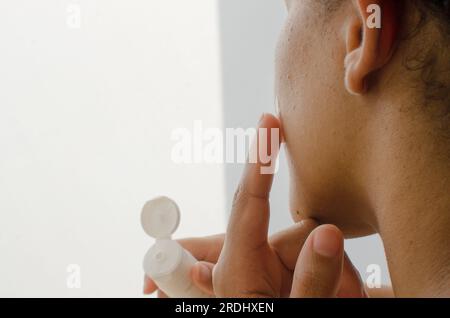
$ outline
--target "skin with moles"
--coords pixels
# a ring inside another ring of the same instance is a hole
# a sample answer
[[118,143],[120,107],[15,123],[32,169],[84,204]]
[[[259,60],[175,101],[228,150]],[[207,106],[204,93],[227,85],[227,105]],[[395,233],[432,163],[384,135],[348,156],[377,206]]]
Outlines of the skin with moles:
[[[276,73],[279,114],[283,131],[290,172],[290,209],[295,221],[310,217],[321,223],[337,224],[347,238],[380,233],[385,247],[391,276],[397,296],[437,295],[449,293],[450,245],[450,195],[449,159],[441,154],[448,153],[448,140],[438,137],[436,126],[423,112],[419,104],[423,99],[423,90],[416,79],[417,75],[404,67],[403,60],[418,45],[431,47],[433,30],[427,29],[428,39],[419,36],[405,44],[393,40],[402,37],[401,32],[410,27],[416,16],[382,4],[390,1],[372,1],[380,4],[387,12],[383,21],[383,33],[364,28],[365,8],[370,1],[345,1],[335,12],[328,12],[318,0],[288,1],[288,17],[277,48]],[[399,28],[398,14],[407,15]]]
[[[310,1],[292,1],[284,30],[280,38],[277,53],[277,89],[280,113],[291,175],[291,208],[295,220],[313,216],[325,222],[335,224],[343,230],[347,236],[358,236],[372,234],[375,230],[365,222],[361,222],[361,214],[371,215],[361,202],[367,201],[366,195],[363,191],[358,178],[364,158],[368,128],[365,123],[369,121],[371,114],[369,107],[357,105],[353,106],[346,101],[354,99],[345,89],[343,77],[346,49],[344,40],[345,32],[342,27],[345,18],[335,15],[330,15],[327,27],[322,25],[323,13]],[[344,104],[348,107],[334,107],[338,104]]]

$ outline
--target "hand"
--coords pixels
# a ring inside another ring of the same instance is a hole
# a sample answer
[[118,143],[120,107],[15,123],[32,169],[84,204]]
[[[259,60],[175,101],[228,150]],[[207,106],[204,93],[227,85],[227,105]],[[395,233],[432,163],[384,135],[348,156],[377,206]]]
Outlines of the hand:
[[[248,240],[244,240],[242,245],[239,241],[233,250],[228,249],[228,255],[232,254],[242,255],[243,262],[236,264],[236,258],[227,259],[224,255],[222,264],[230,262],[235,263],[236,271],[225,268],[230,274],[225,280],[223,286],[228,284],[236,287],[236,291],[221,295],[223,288],[219,279],[220,271],[214,270],[215,282],[215,288],[218,296],[267,297],[286,297],[290,295],[294,297],[322,297],[335,295],[341,297],[362,297],[366,295],[358,273],[343,252],[342,243],[342,235],[338,229],[329,225],[320,227],[310,234],[317,225],[313,220],[305,220],[267,239],[267,229],[269,213],[268,195],[272,179],[271,175],[249,174],[250,169],[261,163],[249,164],[241,184],[241,192],[247,189],[242,186],[263,186],[263,191],[267,191],[265,197],[248,200],[248,197],[238,193],[235,198],[235,202],[231,221],[240,222],[240,214],[242,205],[254,209],[254,200],[263,205],[258,222],[266,222],[264,227],[256,228],[255,234],[259,234],[257,239],[253,240],[252,232],[247,229]],[[217,261],[222,250],[225,238],[223,234],[211,237],[196,239],[187,239],[179,241],[181,245],[192,253],[200,262],[196,264],[191,273],[193,281],[199,288],[208,293],[213,294],[212,274],[214,265]],[[335,241],[340,250],[334,259],[316,257],[312,243],[313,238],[324,238],[325,242]],[[267,114],[260,123],[264,127],[277,126],[277,119]],[[149,294],[158,289],[152,280],[145,278],[144,293]],[[261,237],[260,232],[265,233],[260,246],[252,253],[245,255],[245,251]],[[228,233],[233,233],[236,227],[230,222]],[[243,222],[242,227],[248,229],[253,225]],[[300,252],[307,238],[306,248],[299,257]],[[269,290],[261,292],[260,284]],[[166,297],[163,293],[159,292],[160,297]],[[294,285],[292,282],[295,270]],[[259,267],[263,267],[263,271],[259,271]],[[261,183],[260,176],[264,179]],[[253,259],[253,254],[258,257]]]
[[[193,268],[191,272],[191,278],[196,286],[206,293],[214,295],[212,280],[212,273],[214,265],[216,264],[223,246],[225,234],[218,235],[201,238],[193,238],[178,240],[179,243],[195,257],[199,261]],[[292,276],[295,266],[298,254],[306,239],[311,232],[317,225],[315,221],[311,220],[305,220],[292,226],[287,229],[273,235],[269,240],[271,247],[284,266],[286,274],[284,277],[285,294],[289,294],[290,288],[292,281]],[[163,298],[167,297],[157,286],[151,279],[146,276],[144,278],[144,294],[150,294],[158,290],[158,296]]]
[[[365,295],[358,273],[344,255],[343,240],[343,235],[334,225],[323,225],[317,228],[309,235],[303,248],[300,244],[291,249],[289,255],[289,262],[282,260],[278,255],[277,251],[268,240],[268,230],[270,209],[269,202],[269,195],[274,174],[261,174],[261,168],[274,162],[263,164],[258,155],[258,161],[254,163],[248,163],[234,199],[233,208],[222,251],[217,264],[213,271],[213,284],[216,295],[220,297],[284,297],[290,294],[291,297],[332,297],[337,296],[360,297]],[[265,115],[260,122],[260,128],[279,128],[279,121],[271,115]],[[253,147],[267,147],[272,153],[272,161],[276,157],[279,147],[273,148],[270,134],[266,146],[258,142]],[[294,274],[292,280],[292,270]]]

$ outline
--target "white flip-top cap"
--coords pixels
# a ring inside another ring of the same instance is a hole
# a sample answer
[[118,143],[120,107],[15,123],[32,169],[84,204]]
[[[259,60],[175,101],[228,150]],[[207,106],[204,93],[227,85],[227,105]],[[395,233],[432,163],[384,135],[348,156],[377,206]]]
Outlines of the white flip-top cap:
[[174,233],[178,226],[180,219],[180,212],[176,203],[172,200],[166,197],[158,197],[146,203],[142,209],[141,218],[141,223],[144,230],[148,235],[156,239],[169,238]]

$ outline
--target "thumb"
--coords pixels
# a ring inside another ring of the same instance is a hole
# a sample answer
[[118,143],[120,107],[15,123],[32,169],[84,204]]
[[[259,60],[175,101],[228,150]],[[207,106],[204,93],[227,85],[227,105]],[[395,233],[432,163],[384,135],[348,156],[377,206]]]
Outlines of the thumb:
[[208,294],[214,295],[212,280],[212,274],[215,264],[201,261],[202,262],[197,262],[194,266],[191,271],[191,276],[194,283],[199,289]]
[[343,236],[340,230],[336,227],[332,225],[322,225],[315,229],[309,236],[298,258],[295,270],[294,275],[291,293],[291,297],[296,298],[300,298],[317,297],[321,298],[330,297],[336,297],[343,269],[344,252],[343,243]]

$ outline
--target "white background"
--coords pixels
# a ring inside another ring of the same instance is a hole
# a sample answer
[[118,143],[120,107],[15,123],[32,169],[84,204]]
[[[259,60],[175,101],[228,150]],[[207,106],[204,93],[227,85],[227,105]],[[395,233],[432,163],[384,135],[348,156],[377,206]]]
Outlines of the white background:
[[[175,165],[170,159],[172,130],[179,127],[191,128],[195,119],[202,119],[205,126],[217,128],[252,125],[262,111],[272,111],[273,47],[284,16],[282,1],[186,0],[73,0],[16,0],[0,2],[0,296],[40,296],[77,297],[140,296],[142,289],[142,258],[151,241],[139,227],[140,208],[146,200],[160,194],[175,197],[182,210],[182,221],[176,237],[205,235],[224,231],[231,195],[242,167],[215,165]],[[363,275],[366,265],[376,262],[385,267],[381,245],[374,237],[348,242],[350,253]],[[272,231],[290,224],[287,208],[287,171],[282,164],[273,201],[280,214],[273,217]],[[66,284],[68,264],[78,264],[81,269],[81,289],[69,289]],[[80,8],[80,28],[73,28],[73,8]],[[247,79],[251,86],[239,86],[239,79]],[[258,25],[268,28],[269,33],[261,34]]]

